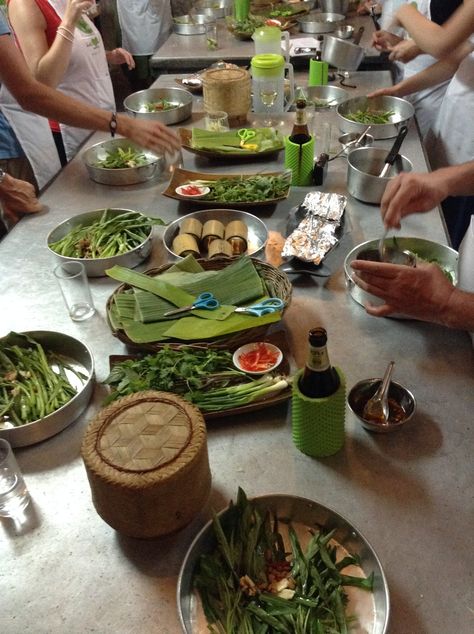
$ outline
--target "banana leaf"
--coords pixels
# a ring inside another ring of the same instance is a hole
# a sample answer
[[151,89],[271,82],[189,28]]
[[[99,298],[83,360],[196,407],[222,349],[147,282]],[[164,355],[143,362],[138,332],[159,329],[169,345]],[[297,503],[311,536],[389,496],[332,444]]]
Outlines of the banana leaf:
[[256,136],[245,142],[250,146],[248,148],[242,147],[243,143],[238,134],[238,130],[223,132],[210,131],[197,128],[193,128],[191,142],[191,146],[196,149],[201,149],[214,150],[224,152],[233,152],[250,153],[266,151],[273,149],[277,150],[283,148],[283,138],[280,132],[272,128],[258,128],[252,129]]

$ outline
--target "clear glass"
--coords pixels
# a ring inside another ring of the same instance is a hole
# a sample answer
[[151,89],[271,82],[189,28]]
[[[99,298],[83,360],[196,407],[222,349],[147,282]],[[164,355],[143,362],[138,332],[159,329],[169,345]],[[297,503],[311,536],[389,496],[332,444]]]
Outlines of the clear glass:
[[58,282],[65,304],[70,316],[73,321],[83,321],[89,318],[95,313],[95,309],[92,298],[84,265],[80,262],[72,262],[60,263],[54,270],[54,274]]
[[205,29],[206,45],[208,50],[213,51],[219,48],[218,47],[217,22],[210,22],[205,24]]
[[222,111],[216,111],[207,113],[205,119],[205,126],[206,130],[212,131],[221,132],[229,131],[229,127],[228,116],[226,112]]
[[5,517],[15,517],[22,513],[31,500],[20,469],[17,463],[10,444],[5,439],[0,439],[0,516]]
[[274,122],[270,115],[271,110],[278,95],[279,83],[279,79],[261,79],[258,83],[259,97],[260,101],[267,110],[265,118],[262,123],[264,127],[273,127]]

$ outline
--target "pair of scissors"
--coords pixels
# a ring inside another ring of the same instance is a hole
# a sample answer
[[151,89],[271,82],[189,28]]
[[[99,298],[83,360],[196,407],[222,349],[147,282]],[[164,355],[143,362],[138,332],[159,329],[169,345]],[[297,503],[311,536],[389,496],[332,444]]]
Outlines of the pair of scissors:
[[257,144],[253,143],[253,144],[248,142],[255,138],[256,134],[255,130],[245,128],[238,130],[238,135],[240,139],[240,146],[245,149],[254,150],[258,149]]
[[281,299],[274,297],[266,299],[259,303],[250,306],[244,307],[237,307],[234,312],[239,313],[243,313],[252,315],[261,317],[260,316],[268,314],[282,310],[285,304]]
[[220,304],[213,294],[209,292],[202,292],[196,299],[193,304],[166,312],[163,316],[168,316],[182,313],[191,311],[195,309],[210,310],[214,310],[218,308]]

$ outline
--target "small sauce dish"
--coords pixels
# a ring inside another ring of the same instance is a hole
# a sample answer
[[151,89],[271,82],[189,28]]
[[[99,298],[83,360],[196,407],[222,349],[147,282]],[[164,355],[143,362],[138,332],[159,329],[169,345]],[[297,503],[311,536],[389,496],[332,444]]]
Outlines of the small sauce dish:
[[395,431],[404,426],[414,415],[416,408],[415,396],[405,387],[397,382],[391,381],[388,391],[388,399],[390,414],[387,422],[383,423],[365,418],[364,413],[364,407],[368,400],[374,395],[380,384],[382,379],[376,378],[359,381],[353,386],[348,395],[347,400],[349,407],[356,417],[359,422],[366,430],[377,433],[387,433]]
[[248,374],[255,375],[261,375],[276,369],[281,363],[283,359],[283,353],[278,347],[270,343],[264,342],[253,342],[240,347],[233,353],[233,362],[236,368]]
[[205,196],[210,192],[210,188],[206,186],[199,186],[192,183],[187,183],[189,184],[182,185],[176,188],[175,191],[178,195],[183,197],[196,199],[201,198]]

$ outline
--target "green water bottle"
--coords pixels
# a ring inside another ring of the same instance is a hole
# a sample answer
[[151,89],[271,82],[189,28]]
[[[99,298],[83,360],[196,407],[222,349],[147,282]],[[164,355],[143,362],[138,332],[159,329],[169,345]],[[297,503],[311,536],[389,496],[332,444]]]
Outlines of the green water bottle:
[[314,58],[310,60],[309,71],[308,86],[326,85],[328,82],[328,63],[322,60],[322,44],[323,40],[322,36],[318,36],[315,54]]

